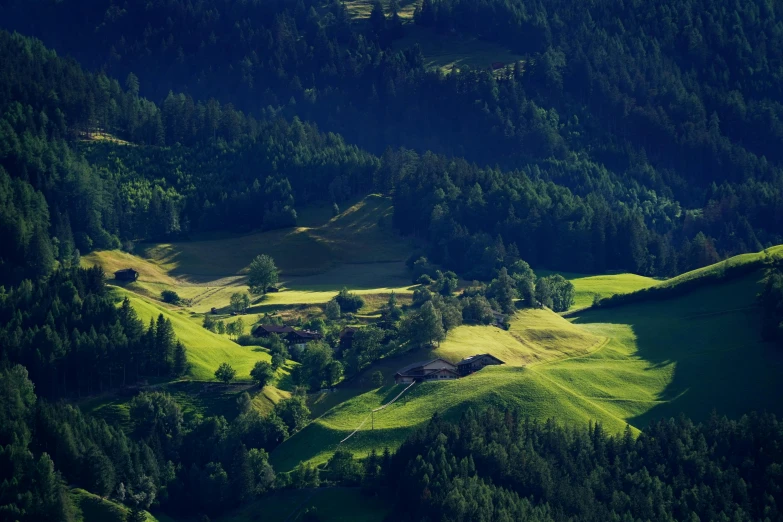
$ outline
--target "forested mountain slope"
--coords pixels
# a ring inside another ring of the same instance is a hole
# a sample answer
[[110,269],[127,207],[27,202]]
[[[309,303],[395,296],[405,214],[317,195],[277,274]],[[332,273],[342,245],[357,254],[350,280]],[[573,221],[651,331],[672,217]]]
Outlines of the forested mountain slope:
[[[519,196],[511,169],[524,167],[526,176],[564,186],[587,203],[556,210],[494,204],[486,219],[472,219],[456,206],[451,184],[425,182],[419,168],[415,200],[428,199],[422,216],[399,227],[436,241],[461,242],[482,251],[499,233],[532,263],[549,267],[566,252],[591,250],[578,266],[555,266],[590,272],[619,267],[647,274],[671,275],[735,254],[780,242],[783,225],[782,179],[777,141],[779,104],[776,89],[781,46],[764,43],[779,40],[776,8],[747,0],[724,12],[692,2],[682,10],[673,5],[572,6],[569,2],[551,6],[526,1],[464,5],[458,2],[427,2],[419,11],[416,22],[434,31],[456,31],[504,41],[529,57],[500,75],[466,69],[446,76],[426,70],[416,48],[395,52],[390,45],[398,33],[392,12],[384,22],[351,24],[340,3],[300,2],[169,2],[117,4],[102,0],[90,3],[85,12],[71,8],[71,2],[47,3],[10,2],[3,10],[5,25],[38,35],[59,49],[124,80],[133,93],[139,88],[161,103],[164,122],[191,103],[168,90],[189,92],[198,100],[211,96],[249,111],[257,118],[269,118],[269,106],[317,123],[378,154],[390,146],[447,154],[502,167],[501,180],[459,179],[452,167],[439,167],[465,196],[478,182],[485,194],[496,187],[512,202]],[[515,228],[542,230],[536,242],[563,234],[571,236],[563,245],[543,245],[541,258],[498,225],[505,220]],[[391,167],[380,170],[378,190],[389,191],[411,166],[390,151],[380,160]],[[434,249],[431,254],[448,262],[463,245]],[[166,144],[184,140],[180,124],[164,132]],[[623,253],[610,245],[617,229],[632,251]],[[746,51],[720,52],[729,47],[755,50],[748,59],[753,75],[741,69]],[[432,215],[442,216],[447,228],[431,227]],[[557,212],[557,227],[540,221]],[[501,29],[494,34],[486,29],[496,22]],[[75,37],[77,33],[92,34],[92,40]]]

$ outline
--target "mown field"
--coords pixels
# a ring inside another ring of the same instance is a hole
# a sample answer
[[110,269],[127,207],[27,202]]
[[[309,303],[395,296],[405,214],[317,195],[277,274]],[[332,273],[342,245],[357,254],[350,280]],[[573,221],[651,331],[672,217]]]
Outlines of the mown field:
[[[781,410],[779,375],[783,367],[783,357],[760,339],[759,313],[755,304],[762,272],[703,288],[678,298],[634,304],[614,309],[589,311],[575,317],[569,325],[586,339],[601,341],[583,353],[552,353],[558,346],[573,344],[569,338],[558,339],[558,329],[536,337],[534,327],[531,343],[539,349],[540,362],[519,366],[510,365],[488,368],[463,380],[417,384],[395,404],[374,416],[374,430],[369,423],[341,446],[360,455],[398,445],[414,427],[423,425],[434,413],[454,418],[468,407],[496,406],[521,408],[526,414],[539,419],[554,418],[561,423],[582,423],[599,420],[609,431],[620,431],[628,424],[640,430],[654,418],[673,416],[683,412],[697,420],[705,418],[712,411],[734,415],[753,409]],[[360,425],[370,412],[398,394],[404,388],[388,383],[383,388],[368,391],[349,388],[325,398],[321,417],[277,449],[271,456],[277,470],[294,468],[301,460],[323,463],[338,446],[340,441]],[[462,327],[449,336],[440,348],[454,359],[466,352],[506,352],[505,357],[517,365],[529,360],[521,342],[518,348],[510,337],[533,320],[523,315],[516,317],[509,333],[492,332],[492,327]],[[408,360],[383,361],[379,367],[389,374]],[[343,394],[344,402],[332,396]],[[468,333],[465,328],[480,330]]]
[[647,277],[629,273],[591,275],[561,272],[554,272],[546,270],[536,270],[536,276],[543,277],[558,273],[573,283],[575,290],[575,301],[570,310],[578,310],[591,306],[595,297],[603,298],[616,294],[630,293],[660,284],[661,281]]
[[138,296],[126,290],[119,288],[115,290],[119,296],[129,298],[134,309],[145,324],[152,318],[156,318],[161,313],[172,322],[176,335],[186,348],[190,365],[188,375],[196,379],[205,380],[214,379],[214,372],[222,362],[229,362],[237,372],[237,379],[249,379],[249,373],[256,361],[271,361],[271,357],[267,352],[254,347],[243,347],[233,342],[227,337],[213,333],[203,328],[199,317],[194,317],[188,311],[172,309]]
[[394,42],[394,49],[406,49],[418,44],[424,58],[424,63],[427,68],[438,69],[447,74],[453,70],[468,67],[476,69],[485,69],[491,67],[493,63],[499,62],[507,66],[512,66],[516,63],[524,61],[524,57],[509,50],[498,43],[481,40],[472,37],[449,33],[439,33],[429,29],[411,24],[405,27],[406,33],[404,37]]

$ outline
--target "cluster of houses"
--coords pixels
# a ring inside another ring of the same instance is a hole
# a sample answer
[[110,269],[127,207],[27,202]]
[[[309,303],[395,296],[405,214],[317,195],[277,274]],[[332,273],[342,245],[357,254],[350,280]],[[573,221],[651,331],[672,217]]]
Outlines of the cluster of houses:
[[501,365],[505,362],[490,354],[476,354],[460,361],[455,364],[445,359],[441,358],[414,363],[399,370],[395,375],[395,384],[429,381],[433,380],[456,379],[469,375],[489,365]]

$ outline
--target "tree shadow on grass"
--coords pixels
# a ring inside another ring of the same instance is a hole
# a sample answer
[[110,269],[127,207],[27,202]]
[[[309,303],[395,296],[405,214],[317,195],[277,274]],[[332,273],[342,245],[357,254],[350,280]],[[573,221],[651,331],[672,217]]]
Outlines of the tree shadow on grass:
[[734,418],[754,410],[765,410],[777,413],[783,412],[783,401],[779,400],[783,387],[779,376],[783,368],[783,355],[761,340],[760,311],[754,307],[760,273],[755,273],[738,279],[701,288],[677,298],[639,303],[611,309],[587,312],[575,320],[575,324],[604,323],[629,325],[636,338],[636,352],[631,354],[631,359],[639,358],[648,364],[641,373],[661,371],[673,365],[670,379],[656,396],[659,403],[627,419],[634,426],[644,428],[653,420],[678,416],[682,412],[696,421],[706,419],[713,410]]

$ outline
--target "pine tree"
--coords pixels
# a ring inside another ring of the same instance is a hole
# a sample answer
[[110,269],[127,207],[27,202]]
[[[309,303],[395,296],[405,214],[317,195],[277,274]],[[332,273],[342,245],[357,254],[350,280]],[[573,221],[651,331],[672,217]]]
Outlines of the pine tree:
[[175,345],[175,334],[171,322],[162,315],[164,314],[159,314],[156,326],[155,346],[156,352],[156,364],[159,375],[168,374],[172,364],[173,353]]
[[177,341],[174,353],[173,363],[172,368],[174,376],[181,376],[185,374],[187,370],[187,360],[186,349],[180,341]]

